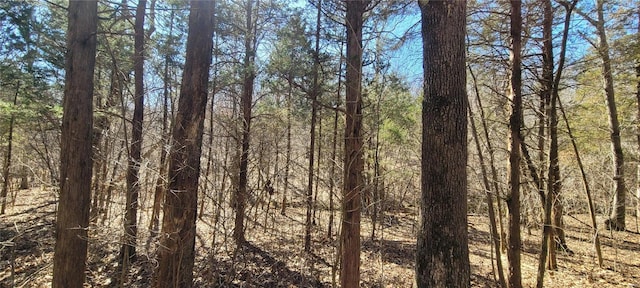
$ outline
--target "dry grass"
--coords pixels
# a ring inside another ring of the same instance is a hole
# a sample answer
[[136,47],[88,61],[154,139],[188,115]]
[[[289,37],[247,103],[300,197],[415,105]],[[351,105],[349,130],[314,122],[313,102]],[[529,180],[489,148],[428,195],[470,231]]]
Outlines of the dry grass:
[[[332,282],[332,268],[335,264],[336,235],[329,239],[326,234],[329,210],[318,210],[318,224],[314,227],[312,255],[302,252],[304,207],[294,207],[287,210],[287,215],[280,215],[279,209],[252,207],[248,212],[249,218],[247,236],[250,244],[234,255],[235,246],[230,239],[232,228],[230,209],[213,231],[213,213],[206,213],[198,223],[197,253],[198,257],[194,272],[196,287],[330,287]],[[54,234],[55,206],[51,192],[33,189],[19,192],[15,205],[8,207],[7,214],[0,217],[0,287],[48,287],[51,280]],[[636,232],[601,232],[605,268],[598,268],[592,246],[592,236],[586,222],[586,215],[565,216],[568,244],[574,254],[558,253],[559,270],[548,272],[545,278],[545,287],[640,287],[640,235]],[[415,207],[385,214],[382,226],[378,227],[375,240],[371,240],[371,221],[363,214],[361,279],[363,287],[411,287],[413,280],[413,266],[415,251]],[[92,227],[87,276],[87,287],[115,287],[120,277],[117,267],[117,257],[121,232],[119,217],[112,217],[103,224]],[[469,227],[472,279],[472,287],[496,287],[492,269],[492,254],[486,216],[469,216]],[[126,287],[148,287],[155,262],[154,254],[156,248],[153,241],[147,242],[149,232],[141,228],[139,246],[140,259],[131,270]],[[535,283],[540,237],[540,231],[532,228],[530,236],[524,229],[523,236],[523,285],[531,288]],[[146,227],[148,213],[141,214],[141,227]],[[634,218],[630,217],[628,227],[636,227]]]

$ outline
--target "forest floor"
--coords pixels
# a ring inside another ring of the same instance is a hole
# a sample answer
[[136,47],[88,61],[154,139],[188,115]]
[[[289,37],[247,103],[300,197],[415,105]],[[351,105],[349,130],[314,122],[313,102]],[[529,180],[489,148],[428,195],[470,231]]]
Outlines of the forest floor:
[[[247,211],[249,219],[247,231],[248,245],[237,252],[230,237],[233,223],[230,211],[222,210],[221,219],[213,232],[214,213],[205,213],[198,223],[198,236],[196,240],[196,261],[194,272],[195,287],[331,287],[335,255],[336,236],[327,238],[328,210],[318,209],[318,225],[314,226],[312,254],[303,253],[304,207],[298,204],[287,209],[286,215],[281,215],[279,209],[254,207]],[[50,287],[54,244],[55,201],[52,192],[32,189],[20,191],[14,204],[9,203],[5,215],[0,215],[0,287]],[[599,269],[595,255],[587,215],[565,215],[567,242],[573,254],[558,252],[558,270],[547,272],[544,287],[640,287],[640,234],[634,231],[612,232],[603,230],[601,236],[604,267]],[[376,233],[376,240],[371,240],[371,220],[363,214],[361,269],[362,287],[412,287],[414,266],[416,221],[415,208],[409,208],[385,213]],[[122,275],[118,271],[119,240],[121,233],[120,220],[115,216],[91,227],[86,287],[117,287]],[[487,217],[472,215],[469,218],[470,256],[473,287],[496,287]],[[138,260],[131,269],[124,287],[149,287],[153,268],[157,263],[154,256],[157,247],[146,229],[140,229]],[[535,286],[541,229],[523,228],[522,264],[524,288]],[[628,217],[627,227],[636,230],[635,218]],[[140,223],[148,223],[146,212],[141,214]]]

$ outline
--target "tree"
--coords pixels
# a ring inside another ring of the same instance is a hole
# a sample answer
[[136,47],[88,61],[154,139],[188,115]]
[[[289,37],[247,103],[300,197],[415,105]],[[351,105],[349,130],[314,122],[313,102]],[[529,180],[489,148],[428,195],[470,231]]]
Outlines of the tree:
[[466,1],[450,0],[452,1],[419,1],[422,19],[422,37],[423,48],[424,88],[422,119],[423,124],[422,137],[421,183],[422,189],[420,216],[420,229],[418,233],[416,261],[416,278],[418,287],[470,287],[470,271],[467,226],[467,112],[465,47]]
[[134,54],[133,58],[134,66],[134,108],[131,146],[129,152],[129,157],[127,175],[127,187],[124,226],[124,242],[121,249],[121,258],[124,274],[128,269],[128,263],[136,260],[137,221],[138,197],[140,191],[139,174],[141,160],[144,100],[144,40],[145,36],[144,31],[144,21],[146,5],[146,0],[139,0],[136,10],[134,29]]
[[605,27],[604,10],[604,0],[596,0],[595,5],[597,20],[579,9],[575,11],[595,28],[598,39],[597,43],[590,41],[596,50],[602,62],[602,75],[604,82],[605,97],[608,113],[611,148],[613,159],[613,165],[614,197],[612,203],[612,207],[610,217],[604,222],[607,229],[619,230],[621,231],[625,230],[625,214],[626,208],[625,201],[626,189],[624,179],[624,157],[621,143],[620,126],[615,98],[614,81],[608,39]]
[[522,28],[521,1],[517,0],[511,0],[510,26],[511,44],[511,53],[510,98],[509,134],[509,177],[508,181],[509,185],[509,194],[507,200],[507,204],[509,212],[508,222],[509,230],[507,255],[509,262],[508,285],[512,288],[518,288],[522,287],[521,278],[521,257],[520,253],[521,249],[520,222],[520,171],[519,169],[521,160],[520,149],[521,139],[520,130],[522,126],[523,117],[522,108],[522,66],[521,68]]
[[60,193],[56,224],[56,240],[54,256],[52,288],[83,287],[87,254],[87,237],[91,191],[92,159],[93,89],[93,79],[96,53],[97,9],[97,1],[70,1],[68,9],[67,51],[65,65],[65,82],[62,129]]
[[[553,73],[554,64],[552,38],[553,12],[553,8],[550,0],[545,0],[543,3],[543,47],[542,51],[543,59],[542,77],[541,108],[544,108],[540,112],[542,120],[540,123],[540,134],[544,134],[546,117],[548,118],[550,143],[549,150],[549,161],[547,193],[543,204],[543,235],[538,269],[537,282],[537,287],[541,288],[544,282],[544,273],[547,262],[550,269],[555,270],[556,268],[555,247],[552,243],[554,232],[551,224],[552,208],[560,185],[558,155],[557,126],[558,122],[557,120],[556,105],[557,99],[552,91],[554,86]],[[538,183],[540,192],[544,197],[544,184],[542,180]],[[544,147],[540,145],[541,150],[540,155],[544,154],[542,150]],[[540,141],[543,142],[543,135],[540,135]]]
[[242,132],[240,146],[239,173],[238,182],[235,200],[235,223],[233,237],[239,247],[246,241],[245,236],[244,220],[245,216],[245,208],[248,190],[248,170],[250,139],[250,132],[252,116],[252,109],[254,88],[254,84],[256,76],[255,68],[256,38],[255,22],[253,20],[254,12],[253,5],[254,0],[247,0],[245,6],[246,17],[244,41],[244,55],[242,73],[242,94],[240,98],[242,115]]
[[[8,190],[10,179],[10,171],[12,155],[13,141],[13,137],[15,121],[15,117],[14,113],[11,113],[9,124],[9,129],[7,139],[6,157],[3,166],[3,182],[2,189],[0,193],[1,208],[0,209],[0,215],[5,213],[6,204],[7,200]],[[17,105],[18,97],[20,86],[20,82],[17,82],[13,102],[13,108],[15,109]]]
[[[309,154],[308,179],[307,196],[306,202],[307,206],[305,227],[304,248],[306,252],[311,252],[311,233],[312,219],[311,214],[313,202],[313,181],[314,175],[313,170],[315,162],[314,161],[314,149],[316,142],[316,125],[318,114],[318,106],[317,102],[320,95],[319,71],[320,67],[320,56],[319,45],[320,41],[322,2],[323,1],[319,0],[317,4],[316,30],[315,33],[315,47],[313,55],[314,64],[312,89],[310,95],[311,104],[312,108],[311,113],[310,131]],[[320,153],[318,153],[318,157],[320,157]]]
[[195,247],[198,183],[200,172],[200,158],[203,139],[204,121],[207,98],[209,71],[212,59],[214,23],[214,1],[192,1],[190,4],[189,25],[186,48],[186,55],[176,121],[172,133],[173,144],[170,153],[167,190],[162,225],[161,247],[159,254],[159,265],[156,271],[154,287],[191,287],[193,283],[193,270],[195,255]]
[[362,131],[362,93],[361,89],[362,81],[362,60],[363,50],[362,45],[363,15],[370,2],[369,0],[361,0],[353,1],[345,0],[346,10],[346,25],[347,43],[345,88],[346,86],[344,150],[344,170],[342,212],[342,225],[340,238],[341,270],[340,278],[342,287],[347,288],[359,287],[360,275],[360,249],[361,245],[360,232],[362,183],[362,173],[364,169]]

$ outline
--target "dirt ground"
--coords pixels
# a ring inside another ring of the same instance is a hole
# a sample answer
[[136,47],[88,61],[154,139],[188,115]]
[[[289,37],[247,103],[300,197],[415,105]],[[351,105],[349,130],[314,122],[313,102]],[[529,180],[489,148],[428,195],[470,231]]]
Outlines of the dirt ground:
[[[214,231],[212,206],[207,208],[198,223],[197,256],[194,273],[196,287],[331,287],[334,268],[337,224],[333,227],[334,235],[329,239],[327,232],[329,211],[324,207],[318,208],[311,255],[303,252],[304,207],[297,205],[289,208],[286,215],[281,215],[277,208],[257,205],[248,209],[247,238],[250,244],[236,253],[232,239],[232,217],[230,209],[224,210]],[[5,215],[0,215],[0,287],[50,287],[54,241],[55,204],[54,193],[37,189],[19,191],[15,203],[9,203]],[[558,252],[558,270],[547,272],[544,287],[640,287],[640,240],[635,217],[629,216],[627,226],[631,230],[620,232],[600,231],[605,266],[599,269],[593,247],[593,236],[587,223],[588,215],[567,215],[565,219],[568,245],[574,254]],[[414,266],[416,221],[415,208],[408,208],[386,213],[376,229],[375,240],[371,240],[372,225],[369,217],[363,214],[361,287],[412,287]],[[86,287],[115,287],[123,277],[118,271],[117,258],[121,233],[121,215],[115,212],[119,203],[108,218],[91,227]],[[469,228],[472,281],[472,287],[497,287],[493,271],[492,253],[487,216],[469,215]],[[148,213],[142,200],[143,211],[140,215],[139,257],[128,275],[125,287],[148,287],[156,263],[154,255],[157,248],[147,229]],[[523,228],[522,265],[524,287],[535,286],[541,230]]]

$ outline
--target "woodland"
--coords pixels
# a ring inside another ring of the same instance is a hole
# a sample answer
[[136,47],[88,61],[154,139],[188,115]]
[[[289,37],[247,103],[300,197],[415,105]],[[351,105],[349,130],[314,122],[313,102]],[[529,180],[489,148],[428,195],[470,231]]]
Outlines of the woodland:
[[640,287],[640,0],[438,0],[2,0],[0,10],[0,287]]

